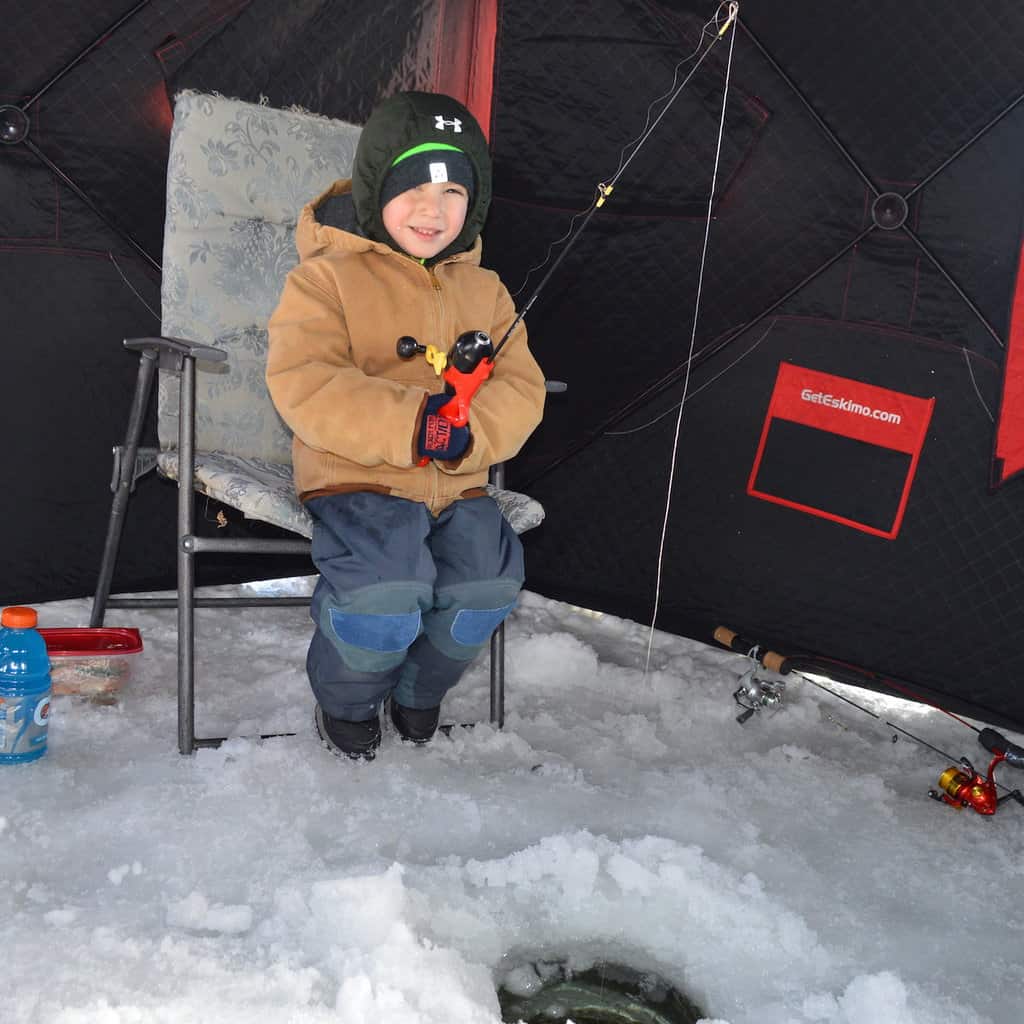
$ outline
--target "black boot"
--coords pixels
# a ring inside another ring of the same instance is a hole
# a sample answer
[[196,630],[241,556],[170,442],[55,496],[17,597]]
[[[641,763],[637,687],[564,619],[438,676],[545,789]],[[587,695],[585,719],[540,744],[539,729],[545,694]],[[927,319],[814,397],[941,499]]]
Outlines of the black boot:
[[391,699],[388,703],[391,720],[403,740],[423,745],[432,738],[438,726],[440,707],[421,709],[408,708]]
[[317,731],[324,745],[334,754],[357,760],[373,760],[377,749],[381,742],[381,727],[379,717],[375,716],[366,721],[351,721],[330,716],[317,703],[314,717]]

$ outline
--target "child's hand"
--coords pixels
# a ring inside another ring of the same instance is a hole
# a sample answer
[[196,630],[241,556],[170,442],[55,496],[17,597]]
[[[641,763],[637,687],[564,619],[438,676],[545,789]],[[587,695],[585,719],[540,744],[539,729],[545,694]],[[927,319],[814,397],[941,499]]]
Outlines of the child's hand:
[[460,458],[467,449],[470,439],[470,430],[468,424],[461,427],[454,426],[446,419],[438,414],[438,410],[449,401],[451,396],[440,393],[428,397],[419,427],[417,449],[421,459],[454,460]]

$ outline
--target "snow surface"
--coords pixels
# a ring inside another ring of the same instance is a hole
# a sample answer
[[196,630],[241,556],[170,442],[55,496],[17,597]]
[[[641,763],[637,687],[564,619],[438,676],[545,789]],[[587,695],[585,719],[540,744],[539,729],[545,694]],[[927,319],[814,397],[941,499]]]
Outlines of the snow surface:
[[[494,985],[538,957],[568,956],[581,968],[600,958],[659,973],[698,1002],[710,1019],[738,1024],[1012,1024],[1024,1018],[1024,807],[1010,802],[991,818],[942,806],[926,797],[949,762],[807,683],[790,682],[783,708],[737,725],[732,693],[747,662],[717,648],[657,632],[646,676],[647,626],[589,613],[526,592],[510,623],[507,722],[501,733],[488,725],[487,659],[482,659],[445,704],[445,720],[479,724],[416,749],[387,734],[377,761],[367,765],[338,760],[317,744],[302,659],[311,626],[304,608],[199,610],[198,733],[232,737],[221,747],[182,757],[176,751],[174,612],[112,610],[107,625],[141,627],[146,648],[114,707],[65,696],[54,701],[48,755],[35,764],[0,767],[0,933],[4,966],[0,1010],[2,1024],[493,1024],[500,1019]],[[939,712],[855,690],[846,693],[949,753],[988,763],[972,732]],[[41,626],[86,625],[90,603],[82,599],[40,606]],[[307,579],[248,586],[263,593],[308,590]],[[1010,787],[1024,783],[1005,765],[996,777]],[[296,735],[262,741],[250,737],[281,730]]]

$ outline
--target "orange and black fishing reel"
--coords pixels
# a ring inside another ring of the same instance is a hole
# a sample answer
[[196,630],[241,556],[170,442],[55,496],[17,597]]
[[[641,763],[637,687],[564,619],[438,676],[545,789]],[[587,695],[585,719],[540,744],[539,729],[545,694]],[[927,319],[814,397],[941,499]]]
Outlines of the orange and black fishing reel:
[[978,814],[989,815],[994,814],[1000,801],[993,776],[994,768],[1006,758],[1002,755],[998,755],[991,760],[986,777],[981,775],[967,758],[961,758],[959,765],[947,768],[940,776],[938,782],[939,790],[933,789],[928,792],[931,797],[959,810],[971,806]]
[[981,815],[993,815],[1002,802],[1011,799],[1024,805],[1024,797],[1019,790],[1011,790],[999,797],[994,776],[995,767],[1004,762],[1016,767],[1024,767],[1024,748],[1011,743],[996,730],[987,727],[979,732],[979,742],[994,755],[984,777],[978,772],[967,758],[961,758],[958,766],[950,766],[940,776],[938,782],[939,789],[928,792],[931,797],[959,810],[969,806]]
[[[486,332],[476,330],[462,333],[447,354],[433,345],[424,346],[410,336],[403,336],[397,340],[397,353],[401,359],[411,359],[418,353],[423,353],[437,375],[442,376],[445,383],[444,389],[448,399],[438,410],[438,415],[453,426],[462,427],[468,424],[472,399],[483,383],[490,377],[498,350]],[[430,460],[423,456],[417,464],[424,467]]]
[[476,330],[462,333],[447,354],[432,345],[423,346],[410,336],[399,337],[396,348],[401,359],[411,359],[418,353],[423,353],[437,375],[443,377],[448,400],[437,412],[455,427],[465,426],[469,419],[471,401],[480,387],[490,377],[497,352],[487,332]]

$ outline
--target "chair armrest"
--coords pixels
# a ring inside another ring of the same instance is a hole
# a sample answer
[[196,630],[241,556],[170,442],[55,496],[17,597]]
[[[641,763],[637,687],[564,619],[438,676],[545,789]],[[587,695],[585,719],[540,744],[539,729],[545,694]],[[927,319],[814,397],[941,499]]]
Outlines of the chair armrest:
[[[151,376],[158,361],[161,366],[166,362],[174,366],[179,382],[178,405],[178,487],[191,493],[195,469],[195,382],[197,361],[225,363],[228,354],[224,350],[182,339],[158,336],[123,339],[124,348],[140,354],[140,374],[145,372]],[[179,523],[184,522],[182,509],[184,499],[179,495]],[[187,520],[187,532],[191,533],[191,520]]]
[[186,340],[166,337],[126,338],[123,343],[126,349],[141,352],[147,351],[162,352],[182,358],[192,358],[209,362],[224,362],[227,358],[227,353],[220,349]]

